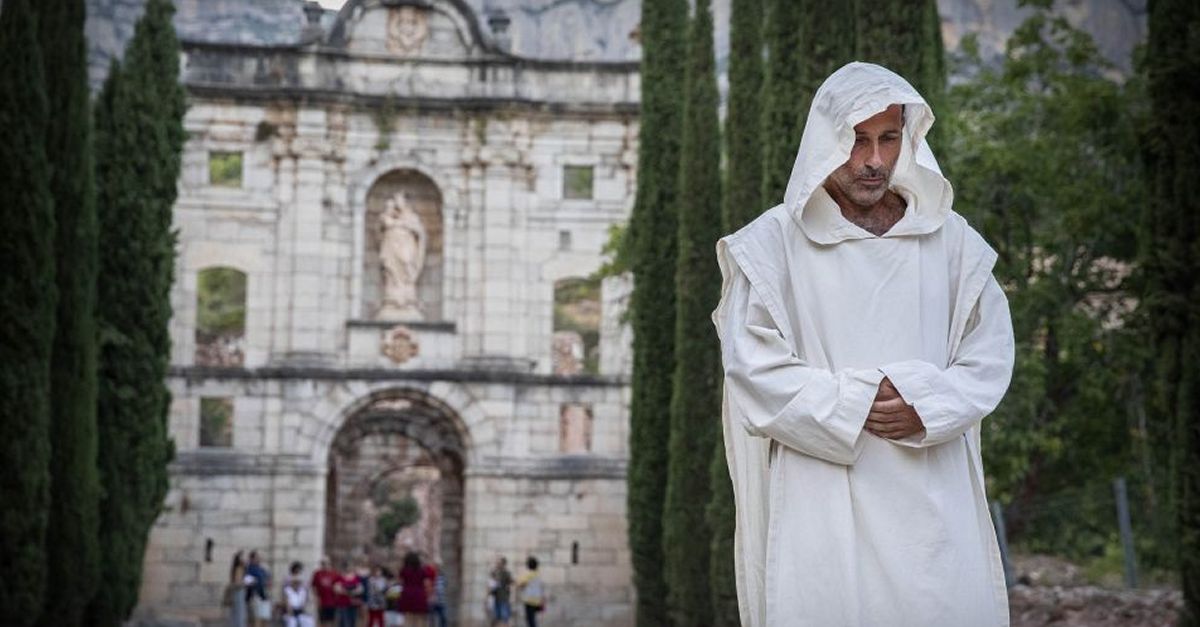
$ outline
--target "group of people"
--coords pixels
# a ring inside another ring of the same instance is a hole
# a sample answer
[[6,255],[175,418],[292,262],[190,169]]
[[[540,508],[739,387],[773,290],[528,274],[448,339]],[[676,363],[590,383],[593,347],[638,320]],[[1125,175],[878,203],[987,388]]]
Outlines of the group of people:
[[[303,576],[303,563],[292,562],[277,604],[271,601],[271,574],[261,564],[257,552],[252,552],[244,563],[240,550],[234,557],[224,603],[229,610],[230,627],[258,627],[281,624],[287,627],[313,627],[319,621],[320,627],[355,627],[361,623],[369,627],[446,627],[445,576],[435,564],[423,562],[417,553],[409,552],[398,569],[393,571],[379,564],[368,567],[365,563],[353,567],[344,561],[339,569],[333,569],[328,557],[322,559],[319,568],[306,580]],[[314,601],[315,613],[310,611],[310,600]]]
[[491,625],[509,627],[513,616],[513,603],[514,595],[523,607],[527,627],[537,627],[538,614],[545,610],[548,598],[545,585],[538,571],[539,561],[531,555],[526,561],[526,571],[519,577],[514,579],[507,566],[507,558],[500,557],[489,576],[486,607]]

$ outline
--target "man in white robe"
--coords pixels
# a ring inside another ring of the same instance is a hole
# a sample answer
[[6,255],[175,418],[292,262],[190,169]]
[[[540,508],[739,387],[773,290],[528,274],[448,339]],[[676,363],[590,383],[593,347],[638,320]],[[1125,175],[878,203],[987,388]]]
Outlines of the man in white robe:
[[877,65],[853,62],[832,74],[816,92],[784,201],[717,245],[724,280],[721,300],[713,316],[721,340],[725,379],[723,418],[726,448],[737,504],[736,567],[741,620],[745,626],[991,627],[1008,624],[1007,596],[998,549],[985,498],[978,424],[999,403],[1010,381],[1014,349],[1007,299],[991,273],[997,255],[952,207],[952,191],[924,139],[935,118],[925,101],[904,79]]

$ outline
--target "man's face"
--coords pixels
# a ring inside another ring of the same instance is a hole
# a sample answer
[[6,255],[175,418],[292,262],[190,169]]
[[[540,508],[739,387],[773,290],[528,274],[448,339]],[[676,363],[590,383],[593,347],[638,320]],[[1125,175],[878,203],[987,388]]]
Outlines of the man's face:
[[892,174],[900,153],[903,121],[901,105],[891,105],[884,111],[871,117],[855,126],[855,141],[849,160],[832,173],[828,179],[852,203],[862,209],[870,208],[882,199],[888,188]]

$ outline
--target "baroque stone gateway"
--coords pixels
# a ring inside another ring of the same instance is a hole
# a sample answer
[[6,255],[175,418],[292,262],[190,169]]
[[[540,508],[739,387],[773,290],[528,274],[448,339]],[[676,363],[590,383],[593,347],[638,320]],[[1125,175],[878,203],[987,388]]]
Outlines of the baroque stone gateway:
[[[488,571],[499,555],[518,565],[535,554],[552,598],[545,619],[555,625],[631,625],[633,594],[625,517],[629,336],[620,321],[629,286],[624,279],[588,279],[600,266],[608,228],[627,219],[634,198],[639,85],[636,62],[540,60],[513,55],[504,14],[480,15],[462,0],[351,0],[335,15],[309,4],[299,44],[227,43],[183,38],[183,76],[190,99],[183,173],[175,216],[179,239],[174,305],[170,432],[177,446],[165,508],[151,535],[137,617],[149,624],[216,624],[231,557],[238,550],[259,550],[279,583],[290,561],[301,560],[309,573],[320,557],[396,565],[405,551],[418,550],[447,574],[450,612],[456,625],[483,625]],[[416,503],[415,521],[390,537],[379,533],[378,518]]]

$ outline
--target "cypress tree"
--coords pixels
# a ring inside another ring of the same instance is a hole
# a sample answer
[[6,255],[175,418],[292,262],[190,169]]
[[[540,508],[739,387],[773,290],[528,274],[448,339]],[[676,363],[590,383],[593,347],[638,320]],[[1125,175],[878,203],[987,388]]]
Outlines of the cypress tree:
[[813,96],[820,85],[834,70],[855,59],[855,9],[852,3],[819,3],[814,0],[768,0],[767,19],[765,30],[768,60],[764,76],[763,99],[763,201],[771,205],[782,202]]
[[710,502],[710,469],[713,449],[719,437],[721,373],[719,344],[710,317],[719,299],[721,279],[715,256],[715,245],[722,228],[719,121],[710,0],[696,0],[694,15],[690,23],[685,77],[683,131],[680,157],[678,213],[678,259],[676,271],[675,366],[670,411],[668,482],[663,526],[664,562],[670,617],[676,625],[712,625],[711,596],[709,583],[710,549],[708,542],[694,540],[709,538],[704,506]]
[[53,164],[50,188],[54,197],[56,230],[55,244],[58,304],[51,370],[50,465],[51,504],[45,543],[47,580],[54,583],[46,591],[40,624],[47,625],[81,625],[84,611],[99,579],[97,529],[99,488],[97,472],[96,413],[96,335],[94,309],[97,238],[94,199],[90,109],[84,34],[85,8],[83,0],[66,0],[38,5],[39,43],[44,56],[49,115],[45,143],[49,162]]
[[125,65],[114,64],[96,108],[97,202],[101,247],[97,319],[100,330],[98,417],[101,479],[104,490],[100,520],[102,578],[89,610],[96,623],[108,625],[121,623],[136,604],[147,534],[158,514],[167,489],[166,466],[173,452],[165,430],[170,396],[165,384],[169,354],[169,291],[173,276],[174,244],[171,221],[183,141],[184,94],[178,82],[179,46],[171,20],[173,8],[168,0],[149,0],[125,54]]
[[640,30],[643,52],[641,64],[641,101],[637,191],[628,234],[634,285],[630,300],[630,322],[633,333],[633,369],[630,412],[630,458],[628,474],[628,502],[629,540],[637,599],[636,618],[638,626],[659,627],[670,625],[666,610],[667,588],[663,577],[662,526],[666,487],[671,381],[674,365],[676,229],[676,198],[681,124],[684,41],[688,6],[686,0],[643,0]]
[[0,251],[0,361],[0,414],[4,435],[0,443],[9,470],[0,481],[0,490],[5,506],[0,509],[0,559],[10,576],[0,590],[0,624],[21,626],[34,624],[41,608],[46,579],[44,543],[48,518],[49,480],[50,365],[55,322],[54,228],[53,199],[49,191],[50,176],[45,150],[48,106],[44,89],[43,64],[37,38],[37,21],[28,0],[5,0],[0,15],[0,155],[0,205],[6,242]]
[[732,0],[731,9],[728,104],[725,131],[726,161],[727,165],[724,191],[723,228],[727,233],[736,230],[760,214],[764,209],[761,192],[763,148],[761,142],[762,114],[760,106],[763,81],[763,0]]
[[[760,214],[764,208],[761,195],[762,175],[761,109],[760,104],[763,75],[763,0],[732,0],[731,11],[728,108],[724,134],[726,165],[721,229],[726,233],[735,231]],[[736,595],[734,558],[735,504],[723,439],[718,428],[710,470],[711,497],[705,515],[712,536],[709,572],[713,625],[734,627],[739,624],[738,604]]]
[[1146,290],[1141,304],[1151,327],[1157,362],[1150,388],[1155,392],[1152,407],[1174,436],[1162,445],[1179,447],[1176,503],[1179,528],[1178,549],[1185,606],[1179,625],[1200,626],[1200,364],[1200,246],[1200,199],[1193,188],[1200,175],[1200,59],[1195,44],[1195,33],[1200,31],[1200,5],[1186,0],[1156,0],[1150,3],[1147,67],[1152,119],[1146,144],[1151,193],[1143,221],[1142,262]]

